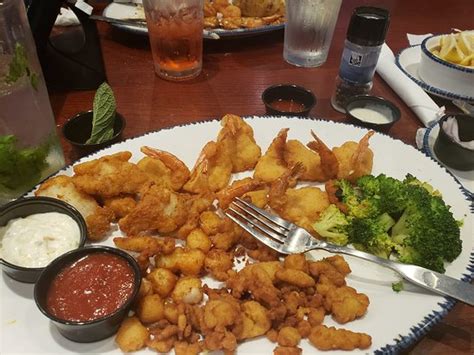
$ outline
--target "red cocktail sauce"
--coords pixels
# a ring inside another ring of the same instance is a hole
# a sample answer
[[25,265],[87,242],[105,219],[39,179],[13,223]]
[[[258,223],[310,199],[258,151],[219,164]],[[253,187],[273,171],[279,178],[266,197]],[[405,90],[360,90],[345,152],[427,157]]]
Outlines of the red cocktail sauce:
[[272,101],[270,104],[271,107],[279,111],[284,112],[292,112],[296,113],[301,112],[305,110],[305,106],[303,103],[295,101],[292,99],[277,99],[279,100]]
[[68,321],[91,321],[112,314],[128,300],[134,290],[134,273],[132,268],[126,260],[113,254],[104,252],[96,252],[86,256],[65,267],[53,280],[47,294],[47,310],[56,317]]

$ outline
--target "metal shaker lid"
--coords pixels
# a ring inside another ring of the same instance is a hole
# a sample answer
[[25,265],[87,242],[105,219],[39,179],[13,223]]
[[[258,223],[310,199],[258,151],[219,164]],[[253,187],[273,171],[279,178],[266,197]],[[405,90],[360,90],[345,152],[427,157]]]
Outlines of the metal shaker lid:
[[368,46],[377,46],[383,44],[388,29],[390,18],[388,10],[382,8],[374,7],[362,6],[354,9],[349,25],[347,33],[347,39],[351,42],[359,45]]

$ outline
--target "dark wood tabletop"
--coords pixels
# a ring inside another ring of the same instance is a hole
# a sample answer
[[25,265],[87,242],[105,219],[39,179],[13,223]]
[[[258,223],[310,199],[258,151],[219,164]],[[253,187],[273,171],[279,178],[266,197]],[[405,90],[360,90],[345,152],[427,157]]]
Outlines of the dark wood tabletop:
[[[360,5],[372,5],[386,7],[391,12],[391,21],[386,41],[395,53],[408,46],[406,34],[443,33],[450,32],[452,28],[474,29],[474,2],[470,0],[445,1],[441,0],[376,0],[370,1],[344,0],[342,5],[327,62],[318,68],[298,68],[285,62],[282,55],[284,34],[282,30],[260,36],[223,40],[204,40],[203,73],[194,80],[177,83],[161,80],[154,73],[148,37],[125,32],[106,23],[97,23],[107,78],[115,93],[119,112],[126,118],[124,139],[162,128],[202,120],[219,118],[227,113],[242,115],[265,115],[265,108],[261,100],[262,91],[270,85],[280,83],[292,83],[301,85],[313,91],[317,98],[317,103],[310,113],[311,116],[334,121],[346,121],[344,114],[335,111],[330,104],[330,98],[333,91],[349,19],[353,8]],[[416,344],[408,352],[412,354],[474,354],[474,308],[458,303],[450,313],[437,324]],[[389,135],[411,145],[415,145],[415,132],[422,125],[413,113],[379,76],[375,75],[372,93],[387,98],[395,103],[401,110],[401,119],[389,130]],[[76,91],[75,90],[50,91],[51,102],[58,126],[62,126],[67,119],[80,111],[91,110],[95,90]],[[63,140],[63,148],[69,164],[79,157],[69,144]],[[440,105],[446,105],[448,110],[457,110],[448,101],[432,97]],[[95,8],[100,12],[103,3]]]

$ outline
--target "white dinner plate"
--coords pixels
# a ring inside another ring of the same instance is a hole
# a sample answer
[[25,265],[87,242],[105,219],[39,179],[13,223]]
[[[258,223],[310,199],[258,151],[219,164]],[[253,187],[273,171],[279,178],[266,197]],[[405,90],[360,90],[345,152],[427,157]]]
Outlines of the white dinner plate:
[[442,162],[438,159],[434,151],[434,144],[438,136],[439,132],[439,126],[438,121],[426,129],[423,138],[423,143],[422,150],[429,156],[436,160],[452,174],[459,182],[464,188],[467,192],[468,197],[474,200],[474,170],[468,171],[462,171],[448,167]]
[[415,45],[404,49],[396,56],[396,64],[406,75],[414,81],[428,93],[450,100],[459,100],[469,102],[474,102],[474,96],[465,96],[456,94],[442,87],[435,87],[426,83],[419,77],[418,70],[419,64],[421,60],[421,45]]
[[[336,323],[327,315],[324,324],[371,334],[373,343],[368,350],[350,352],[344,351],[333,352],[341,355],[391,352],[395,353],[411,345],[428,332],[455,305],[454,301],[405,283],[405,290],[400,293],[392,292],[391,283],[400,280],[393,272],[368,262],[345,256],[353,271],[347,278],[347,284],[368,295],[370,302],[367,314],[358,320],[342,325]],[[112,337],[102,341],[85,344],[75,343],[62,337],[53,325],[36,307],[33,298],[33,285],[17,282],[2,274],[0,297],[1,313],[0,354],[25,353],[59,354],[84,353],[121,354]],[[473,215],[457,181],[434,161],[415,148],[381,133],[375,133],[369,142],[374,154],[373,174],[384,173],[395,178],[402,179],[409,173],[430,184],[443,193],[446,203],[450,205],[455,218],[465,220],[460,234],[464,245],[460,256],[446,267],[446,274],[465,281],[473,280],[474,261],[472,232],[473,228]],[[150,133],[123,141],[110,147],[83,158],[79,162],[86,161],[128,149],[133,153],[132,161],[136,162],[141,158],[140,147],[146,145],[174,153],[191,168],[205,143],[215,139],[221,127],[219,121],[215,120],[179,126]],[[312,140],[311,129],[330,147],[339,146],[349,140],[358,141],[368,130],[350,125],[308,118],[263,116],[247,118],[247,122],[253,127],[255,138],[263,153],[281,128],[290,128],[287,139],[297,139],[304,143]],[[238,345],[238,354],[271,354],[276,345],[265,338],[261,337]],[[300,346],[305,354],[320,353],[306,340],[302,340]],[[72,175],[72,166],[64,168],[60,173]],[[323,252],[312,252],[315,259],[328,254]],[[134,354],[156,354],[146,349]],[[114,230],[110,235],[120,235],[120,230]],[[112,245],[111,236],[103,244]]]
[[[247,29],[243,28],[231,30],[221,29],[218,28],[205,31],[204,38],[212,39],[227,38],[237,38],[254,36],[283,29],[285,24],[277,24],[275,25],[268,25],[255,28],[251,28]],[[135,19],[139,18],[136,5],[127,3],[118,3],[112,2],[104,9],[102,15],[106,17],[117,19]],[[147,36],[148,32],[147,27],[119,24],[111,24],[111,25],[126,31]],[[218,34],[217,38],[212,34]]]

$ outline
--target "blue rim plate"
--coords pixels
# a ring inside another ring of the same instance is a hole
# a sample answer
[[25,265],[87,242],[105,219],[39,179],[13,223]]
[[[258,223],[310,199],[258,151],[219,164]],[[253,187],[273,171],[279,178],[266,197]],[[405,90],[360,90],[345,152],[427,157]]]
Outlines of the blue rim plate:
[[426,154],[431,158],[435,160],[447,170],[462,186],[465,191],[466,196],[472,200],[474,200],[474,171],[461,171],[448,167],[438,160],[433,147],[439,132],[439,125],[437,121],[428,127],[425,131],[423,137],[422,147],[422,151]]
[[469,102],[474,102],[474,96],[469,96],[459,95],[442,88],[432,86],[424,82],[418,75],[418,68],[421,58],[421,45],[414,45],[401,50],[397,55],[395,60],[398,67],[411,79],[427,92],[434,95],[451,100],[455,100],[453,99]]
[[[347,279],[348,285],[369,296],[370,304],[367,314],[361,319],[342,325],[336,323],[329,317],[325,317],[324,324],[370,334],[373,341],[372,348],[350,352],[350,354],[375,354],[398,353],[415,343],[448,313],[456,303],[453,299],[429,293],[406,284],[404,292],[394,293],[390,284],[400,278],[390,271],[375,264],[346,256],[352,272]],[[399,179],[410,173],[440,190],[457,218],[465,218],[461,232],[463,250],[460,256],[447,266],[447,274],[467,282],[474,278],[474,242],[471,231],[474,226],[474,215],[459,183],[436,162],[414,147],[381,133],[375,133],[369,142],[374,154],[373,174],[383,173]],[[32,352],[55,353],[102,352],[121,354],[111,338],[100,342],[86,345],[70,342],[62,338],[48,326],[48,321],[35,309],[27,290],[19,288],[17,284],[0,275],[0,299],[3,342],[0,342],[0,353]],[[218,120],[209,120],[171,127],[125,140],[81,159],[76,164],[128,149],[134,155],[131,161],[135,162],[143,156],[139,147],[146,145],[174,153],[189,167],[193,166],[202,147],[208,142],[215,139],[221,127]],[[329,147],[338,146],[347,141],[357,141],[369,131],[352,125],[306,117],[253,116],[245,119],[253,128],[256,141],[264,152],[281,128],[290,128],[287,139],[298,139],[305,144],[311,139],[310,130],[314,130]],[[271,354],[275,345],[262,337],[239,344],[238,354]],[[306,339],[299,344],[305,354],[325,354],[310,345]],[[72,166],[68,166],[58,173],[72,176]],[[100,244],[114,245],[110,236]],[[210,287],[219,287],[209,279],[205,279]],[[311,254],[316,258],[323,257],[318,250]],[[337,351],[330,354],[348,355],[347,351]],[[145,349],[136,354],[154,354]],[[241,173],[234,177],[239,179],[249,175]],[[120,232],[116,230],[113,235],[118,236]],[[19,341],[28,338],[27,342]]]
[[[285,24],[277,24],[273,25],[270,25],[253,28],[243,28],[232,30],[228,30],[219,28],[206,30],[202,36],[206,39],[215,39],[212,34],[216,34],[221,38],[238,38],[255,36],[266,33],[280,30],[284,28]],[[104,9],[102,15],[108,17],[117,19],[136,18],[136,8],[135,4],[119,3],[112,2]],[[112,26],[131,33],[142,35],[148,35],[148,31],[146,27],[129,25],[119,24],[112,23]]]

